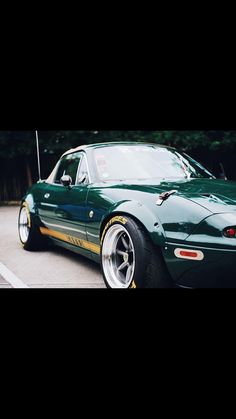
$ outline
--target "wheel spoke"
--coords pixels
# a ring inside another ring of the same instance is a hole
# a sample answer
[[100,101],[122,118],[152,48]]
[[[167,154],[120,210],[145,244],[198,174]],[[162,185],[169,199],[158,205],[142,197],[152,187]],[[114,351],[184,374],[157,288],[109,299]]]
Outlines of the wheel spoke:
[[127,243],[123,235],[122,234],[121,239],[123,244],[126,250],[130,249],[129,248],[129,243]]
[[128,283],[130,281],[132,272],[132,265],[129,265],[129,266],[126,273],[126,282]]
[[123,257],[124,257],[128,254],[127,253],[118,249],[116,252],[117,254]]
[[20,226],[28,226],[28,222],[23,221],[23,222],[20,223]]
[[125,267],[129,265],[128,261],[126,261],[122,263],[117,269],[118,271],[122,271]]

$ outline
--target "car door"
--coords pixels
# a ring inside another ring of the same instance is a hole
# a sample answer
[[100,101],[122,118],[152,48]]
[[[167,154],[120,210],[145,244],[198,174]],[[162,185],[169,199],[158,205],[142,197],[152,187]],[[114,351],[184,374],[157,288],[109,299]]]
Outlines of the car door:
[[[59,163],[54,180],[52,184],[48,184],[38,205],[39,213],[41,220],[45,226],[43,232],[54,239],[71,245],[77,248],[79,252],[87,256],[90,251],[90,247],[86,235],[86,222],[88,217],[87,210],[88,175],[86,158],[84,152],[78,152],[64,156]],[[60,181],[63,175],[69,175],[73,183],[69,186],[63,186]]]

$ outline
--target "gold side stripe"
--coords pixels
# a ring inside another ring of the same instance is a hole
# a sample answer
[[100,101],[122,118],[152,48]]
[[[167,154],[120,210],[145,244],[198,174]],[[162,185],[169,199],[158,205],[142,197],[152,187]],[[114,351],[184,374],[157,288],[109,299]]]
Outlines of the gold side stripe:
[[44,227],[40,227],[40,231],[42,235],[45,235],[53,237],[69,243],[83,248],[97,254],[100,254],[100,246],[82,239],[77,238],[77,237],[66,234],[53,230]]

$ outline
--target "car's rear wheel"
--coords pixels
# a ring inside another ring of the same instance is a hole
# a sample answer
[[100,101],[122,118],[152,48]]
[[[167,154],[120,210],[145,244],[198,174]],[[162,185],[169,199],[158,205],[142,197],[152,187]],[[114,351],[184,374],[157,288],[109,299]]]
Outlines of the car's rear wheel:
[[39,229],[30,213],[27,203],[23,202],[20,209],[18,221],[18,227],[19,237],[22,244],[25,250],[38,250],[44,247],[46,241],[44,237],[40,233]]
[[105,283],[108,288],[128,288],[145,287],[149,288],[164,287],[169,287],[171,283],[165,264],[159,250],[154,246],[143,227],[134,221],[131,217],[121,216],[115,216],[107,223],[103,231],[101,249],[101,263],[103,275]]

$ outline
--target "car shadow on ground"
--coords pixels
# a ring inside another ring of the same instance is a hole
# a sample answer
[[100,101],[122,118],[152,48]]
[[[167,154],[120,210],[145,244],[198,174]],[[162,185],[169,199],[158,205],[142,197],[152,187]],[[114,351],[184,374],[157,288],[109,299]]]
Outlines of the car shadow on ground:
[[64,248],[60,246],[54,246],[53,244],[49,244],[46,250],[41,250],[41,252],[45,251],[49,251],[53,253],[55,255],[64,257],[67,259],[80,264],[80,266],[81,266],[88,269],[93,272],[102,276],[100,264],[99,264],[92,260],[87,258],[86,257],[74,252]]

